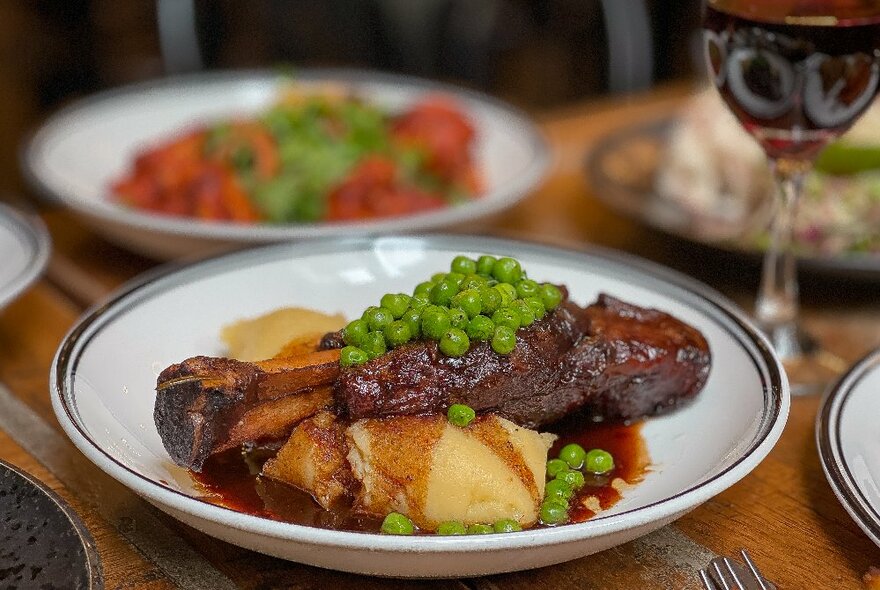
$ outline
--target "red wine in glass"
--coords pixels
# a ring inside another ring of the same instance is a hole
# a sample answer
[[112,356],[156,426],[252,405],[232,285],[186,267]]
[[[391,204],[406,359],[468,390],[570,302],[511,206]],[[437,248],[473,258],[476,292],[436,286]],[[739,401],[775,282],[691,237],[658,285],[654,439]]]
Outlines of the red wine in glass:
[[818,153],[826,144],[846,131],[871,104],[880,87],[880,0],[707,0],[703,17],[704,38],[710,77],[733,114],[764,149],[780,188],[754,314],[783,361],[794,393],[817,392],[846,367],[842,362],[798,329],[798,289],[792,245],[792,227],[805,176]]
[[846,131],[870,104],[877,93],[880,80],[880,27],[880,3],[849,0],[828,1],[756,0],[721,0],[708,3],[703,22],[711,77],[730,108],[743,125],[760,143],[770,158],[812,159],[825,144]]

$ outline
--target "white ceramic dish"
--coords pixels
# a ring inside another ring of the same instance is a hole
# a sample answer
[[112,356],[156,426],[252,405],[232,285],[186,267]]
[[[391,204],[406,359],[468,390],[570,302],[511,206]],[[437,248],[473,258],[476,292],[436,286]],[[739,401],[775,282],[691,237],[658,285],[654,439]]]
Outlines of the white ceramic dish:
[[284,224],[255,226],[225,222],[212,222],[153,214],[121,206],[110,199],[108,185],[128,170],[133,156],[144,147],[166,139],[198,123],[263,111],[275,101],[280,77],[265,71],[204,74],[173,78],[121,88],[79,101],[55,114],[37,131],[22,153],[22,169],[37,188],[76,212],[107,238],[146,255],[159,258],[192,257],[248,244],[326,237],[336,237],[456,227],[491,215],[513,205],[540,181],[549,162],[549,151],[530,119],[506,105],[480,93],[415,78],[360,71],[334,70],[299,70],[296,83],[304,87],[331,81],[343,83],[367,99],[392,110],[400,110],[426,94],[443,93],[456,99],[474,123],[477,134],[475,153],[478,168],[487,185],[481,198],[456,207],[401,218],[352,223]]
[[849,514],[876,545],[880,546],[880,348],[868,355],[850,370],[825,397],[817,417],[816,429],[817,445],[825,474],[835,494]]
[[[695,281],[635,258],[599,251],[569,251],[509,241],[459,236],[399,237],[279,245],[231,254],[139,280],[84,316],[60,347],[51,371],[51,394],[57,418],[78,448],[101,468],[166,512],[209,534],[258,551],[309,564],[372,575],[431,577],[471,576],[539,567],[594,553],[641,536],[676,519],[744,477],[767,455],[782,431],[789,409],[788,383],[766,340],[732,304]],[[603,291],[639,304],[667,310],[700,329],[708,339],[715,359],[708,384],[695,403],[670,415],[648,420],[643,431],[654,465],[653,470],[613,508],[586,523],[510,534],[466,537],[397,537],[319,529],[276,522],[229,510],[198,500],[188,473],[170,463],[153,423],[154,386],[158,373],[169,364],[197,354],[223,354],[218,332],[225,323],[291,304],[354,316],[385,292],[409,289],[426,275],[447,267],[454,254],[504,253],[518,257],[532,277],[566,283],[576,301],[586,304]]]
[[48,260],[51,247],[51,242],[46,228],[36,216],[28,216],[0,202],[0,267],[0,309],[6,306],[40,276]]

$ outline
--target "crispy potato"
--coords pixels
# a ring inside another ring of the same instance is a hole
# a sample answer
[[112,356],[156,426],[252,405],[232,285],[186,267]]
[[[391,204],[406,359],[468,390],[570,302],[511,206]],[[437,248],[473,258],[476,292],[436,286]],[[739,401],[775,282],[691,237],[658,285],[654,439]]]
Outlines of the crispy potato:
[[261,475],[296,487],[311,494],[322,507],[328,510],[346,496],[351,485],[351,475],[345,458],[346,450],[343,426],[338,423],[334,414],[328,411],[323,411],[300,423],[276,456],[265,463]]
[[406,514],[423,530],[434,530],[442,521],[457,520],[466,524],[491,523],[503,518],[513,518],[524,527],[536,523],[544,489],[546,455],[555,437],[519,427],[508,421],[493,415],[480,417],[466,428],[454,427],[441,415],[429,416],[400,416],[391,418],[360,420],[347,430],[348,458],[354,476],[361,485],[355,499],[355,510],[381,517],[392,511]]

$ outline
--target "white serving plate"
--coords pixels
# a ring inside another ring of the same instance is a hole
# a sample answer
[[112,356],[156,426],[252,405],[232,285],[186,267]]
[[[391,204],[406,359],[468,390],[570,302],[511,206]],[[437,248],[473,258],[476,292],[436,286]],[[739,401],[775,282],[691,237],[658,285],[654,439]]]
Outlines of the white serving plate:
[[[342,240],[280,245],[226,255],[177,270],[155,273],[126,286],[110,300],[87,313],[66,337],[56,356],[51,373],[51,396],[58,420],[78,448],[99,467],[169,514],[211,535],[253,550],[308,564],[371,575],[410,577],[472,576],[539,567],[580,557],[629,541],[669,523],[743,478],[767,455],[781,434],[789,409],[789,384],[767,341],[732,303],[695,281],[636,258],[602,251],[570,251],[510,241],[461,236],[429,236]],[[225,351],[217,335],[224,324],[291,304],[354,316],[386,292],[407,291],[427,275],[446,268],[454,255],[488,253],[517,256],[532,277],[566,283],[575,301],[586,304],[603,291],[629,301],[666,310],[702,330],[715,357],[709,381],[696,402],[672,414],[648,420],[642,429],[654,464],[646,478],[610,510],[585,523],[509,534],[451,538],[434,536],[400,537],[319,529],[277,522],[233,511],[199,500],[188,473],[170,462],[152,421],[157,373],[170,364],[197,354],[220,355]]]
[[825,474],[835,494],[849,514],[874,543],[880,546],[880,348],[870,353],[847,373],[825,397],[817,416],[816,429],[817,445]]
[[0,262],[0,310],[8,304],[38,278],[47,263],[51,247],[51,242],[46,228],[36,216],[26,215],[0,202]]
[[280,77],[268,71],[209,73],[170,78],[121,88],[78,101],[49,118],[21,152],[24,173],[39,190],[67,206],[108,239],[146,255],[163,259],[198,256],[249,244],[327,237],[336,237],[457,227],[489,216],[515,204],[541,180],[549,162],[549,151],[533,123],[523,114],[501,102],[477,92],[415,78],[363,71],[337,70],[297,70],[296,83],[305,88],[330,82],[340,82],[367,99],[394,111],[404,108],[427,94],[443,94],[453,97],[463,108],[476,128],[475,160],[487,187],[481,198],[455,207],[404,217],[352,223],[270,224],[251,225],[227,222],[215,222],[155,214],[119,205],[110,198],[109,185],[129,169],[133,156],[142,149],[169,138],[194,125],[232,116],[242,116],[263,111],[276,100]]

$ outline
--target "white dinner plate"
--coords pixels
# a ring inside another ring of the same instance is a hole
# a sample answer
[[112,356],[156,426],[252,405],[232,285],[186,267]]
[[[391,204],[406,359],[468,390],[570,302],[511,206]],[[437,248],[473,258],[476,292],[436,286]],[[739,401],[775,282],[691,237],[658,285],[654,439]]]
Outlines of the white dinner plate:
[[458,226],[484,218],[512,206],[541,180],[549,162],[549,151],[534,124],[522,113],[481,93],[415,78],[363,71],[298,69],[295,84],[304,88],[332,81],[342,83],[368,100],[394,111],[405,108],[427,94],[445,94],[457,101],[476,128],[475,161],[487,188],[481,197],[458,206],[403,217],[350,223],[276,224],[247,224],[207,221],[149,213],[124,206],[112,201],[108,185],[129,170],[133,156],[144,148],[167,139],[196,124],[265,111],[277,98],[280,76],[267,71],[210,73],[170,78],[112,90],[74,103],[48,119],[22,151],[23,172],[39,190],[70,208],[111,241],[156,258],[191,257],[243,245],[314,238],[415,231]]
[[850,370],[825,397],[817,417],[816,428],[817,445],[825,474],[835,494],[850,515],[875,544],[880,545],[880,348],[868,355]]
[[[110,300],[87,313],[67,336],[56,355],[51,374],[51,397],[58,420],[78,448],[102,469],[166,512],[209,534],[250,549],[317,566],[374,575],[428,577],[470,576],[533,568],[577,558],[629,541],[671,522],[744,477],[768,454],[781,433],[789,410],[789,389],[784,373],[768,342],[733,304],[694,280],[627,255],[595,250],[570,251],[510,241],[461,236],[427,236],[342,240],[278,245],[228,255],[146,277],[126,286]],[[433,535],[405,537],[328,530],[278,522],[237,512],[200,500],[189,474],[171,462],[153,425],[154,385],[161,369],[193,355],[223,355],[220,328],[233,321],[292,305],[355,316],[386,292],[406,291],[432,273],[446,268],[455,255],[488,253],[517,256],[532,278],[567,284],[576,303],[592,302],[600,292],[669,312],[703,331],[715,358],[707,385],[695,402],[671,414],[647,420],[642,430],[653,464],[644,481],[626,492],[620,502],[586,523],[506,534],[448,538]]]
[[0,310],[7,305],[37,279],[47,263],[51,245],[49,234],[38,217],[26,215],[1,202],[0,204]]

